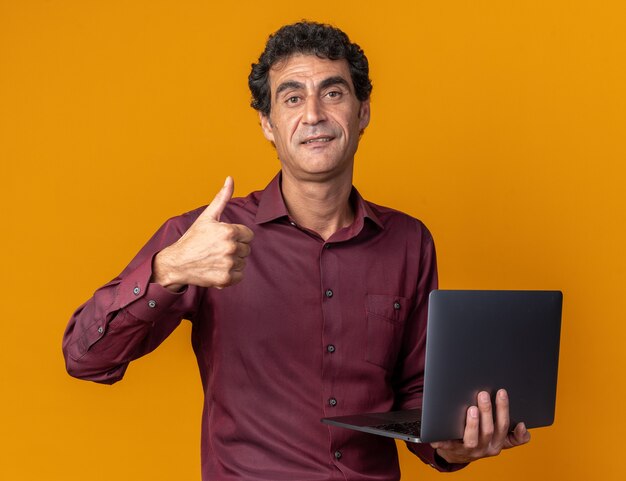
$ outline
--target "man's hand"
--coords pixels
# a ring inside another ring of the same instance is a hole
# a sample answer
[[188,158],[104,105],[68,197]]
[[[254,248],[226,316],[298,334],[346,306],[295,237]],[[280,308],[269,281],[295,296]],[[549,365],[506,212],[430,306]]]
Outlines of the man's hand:
[[172,291],[179,291],[186,285],[222,288],[238,283],[242,280],[246,257],[250,254],[250,244],[255,234],[246,226],[220,222],[220,216],[233,194],[234,184],[231,177],[227,177],[224,185],[212,201],[179,240],[156,255],[153,264],[153,282],[157,282]]
[[502,449],[506,449],[527,443],[530,439],[530,434],[523,423],[519,423],[512,432],[509,432],[509,401],[507,392],[503,388],[496,394],[496,408],[495,425],[489,393],[483,391],[478,394],[478,406],[472,406],[468,409],[463,440],[436,442],[430,445],[436,449],[439,456],[449,463],[466,463],[486,457],[498,455]]

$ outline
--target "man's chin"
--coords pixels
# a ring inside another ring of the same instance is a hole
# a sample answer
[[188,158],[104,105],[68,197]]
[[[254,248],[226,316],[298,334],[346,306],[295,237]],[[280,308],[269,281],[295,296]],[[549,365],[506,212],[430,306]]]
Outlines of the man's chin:
[[[286,171],[289,176],[301,181],[322,183],[345,176],[347,171],[351,171],[351,163],[348,164],[328,163],[317,162],[319,163],[310,163],[300,168],[294,169],[289,168],[283,165],[283,171]],[[350,173],[349,178],[351,178],[351,172]]]

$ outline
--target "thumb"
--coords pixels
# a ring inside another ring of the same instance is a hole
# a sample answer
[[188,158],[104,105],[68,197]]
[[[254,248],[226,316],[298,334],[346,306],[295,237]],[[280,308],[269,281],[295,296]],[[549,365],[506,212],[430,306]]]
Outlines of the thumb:
[[216,195],[212,201],[207,207],[201,216],[215,222],[219,222],[222,213],[229,200],[231,199],[234,191],[234,182],[232,177],[228,176],[225,181],[224,185]]

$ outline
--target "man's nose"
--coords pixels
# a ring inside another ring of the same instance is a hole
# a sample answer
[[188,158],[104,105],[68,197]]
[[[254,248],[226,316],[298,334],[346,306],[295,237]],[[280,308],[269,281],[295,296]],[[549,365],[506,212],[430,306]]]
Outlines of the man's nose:
[[309,96],[306,100],[304,107],[303,118],[303,122],[310,125],[314,125],[326,119],[324,111],[323,106],[320,100],[317,96]]

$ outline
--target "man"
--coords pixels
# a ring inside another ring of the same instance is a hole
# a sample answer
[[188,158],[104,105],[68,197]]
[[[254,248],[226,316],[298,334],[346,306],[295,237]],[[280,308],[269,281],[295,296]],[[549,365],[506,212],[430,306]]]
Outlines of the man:
[[[370,84],[367,60],[361,49],[337,28],[305,22],[283,27],[272,36],[249,77],[254,109],[258,110],[264,136],[276,147],[282,170],[265,190],[232,200],[233,181],[229,178],[209,206],[167,221],[118,277],[100,289],[73,316],[65,333],[64,348],[68,372],[77,377],[110,384],[121,379],[130,361],[155,349],[185,317],[193,322],[192,343],[197,357],[205,395],[202,429],[202,473],[205,480],[265,479],[269,480],[400,479],[395,442],[386,438],[323,425],[318,421],[325,416],[420,407],[422,393],[427,295],[437,284],[435,252],[431,235],[421,222],[397,211],[364,201],[352,186],[354,159],[360,137],[370,121]],[[522,423],[509,433],[507,395],[503,390],[497,394],[495,421],[488,394],[480,393],[477,404],[468,410],[464,440],[409,446],[421,459],[441,470],[454,470],[475,459],[498,454],[501,449],[525,443],[530,437]]]

